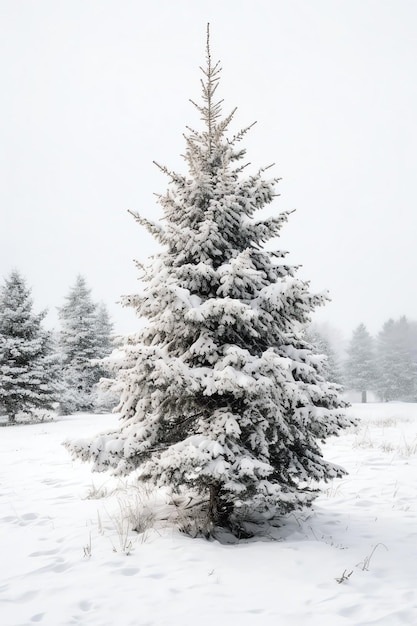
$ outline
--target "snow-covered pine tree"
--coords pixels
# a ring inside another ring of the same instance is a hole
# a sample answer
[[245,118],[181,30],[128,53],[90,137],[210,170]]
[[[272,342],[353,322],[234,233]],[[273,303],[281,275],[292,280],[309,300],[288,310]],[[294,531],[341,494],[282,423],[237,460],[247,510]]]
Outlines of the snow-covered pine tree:
[[246,521],[269,518],[312,502],[315,495],[311,483],[343,475],[344,469],[324,460],[318,443],[349,424],[335,386],[325,381],[320,358],[315,356],[301,333],[315,307],[324,303],[324,295],[310,295],[307,284],[294,277],[294,269],[283,262],[284,253],[264,251],[263,243],[277,236],[289,213],[255,221],[254,214],[274,200],[276,179],[264,179],[264,170],[245,176],[244,149],[238,147],[248,128],[228,137],[227,131],[235,111],[222,119],[220,102],[215,99],[220,73],[219,63],[213,65],[207,36],[207,61],[202,82],[203,104],[194,104],[204,124],[201,131],[188,129],[185,158],[189,170],[186,176],[161,167],[171,181],[167,192],[159,198],[164,214],[164,225],[153,223],[135,213],[135,218],[165,247],[143,271],[144,292],[126,298],[126,303],[149,321],[146,327],[128,339],[118,378],[123,390],[120,405],[120,428],[91,440],[70,441],[66,444],[74,455],[93,462],[95,471],[111,469],[118,475],[138,470],[138,479],[202,498],[209,527],[226,527],[239,536]]
[[87,286],[85,278],[79,275],[76,280],[75,284],[70,290],[65,303],[59,310],[59,317],[61,325],[59,336],[59,343],[63,360],[63,390],[60,405],[60,411],[64,414],[80,411],[94,411],[97,396],[95,387],[103,374],[103,367],[98,363],[94,363],[94,359],[101,359],[111,353],[111,345],[110,334],[112,329],[108,314],[104,305],[99,306],[91,299],[91,291]]
[[417,395],[417,364],[415,360],[414,345],[414,331],[413,326],[409,324],[407,318],[403,316],[398,320],[388,320],[384,325],[377,338],[377,357],[378,379],[376,388],[381,398],[385,401],[397,400],[406,401],[416,401]]
[[96,361],[92,361],[95,365],[99,384],[95,386],[94,393],[94,406],[96,412],[110,412],[115,408],[119,401],[119,394],[114,384],[113,376],[114,366],[115,358],[108,358],[112,352],[116,341],[113,333],[114,329],[106,305],[102,303],[97,305],[96,318]]
[[313,325],[311,325],[306,332],[306,338],[312,345],[316,353],[323,356],[323,369],[326,379],[331,382],[341,386],[343,385],[343,379],[340,362],[328,338]]
[[367,391],[376,389],[377,382],[376,359],[374,341],[364,324],[360,324],[354,331],[347,350],[348,356],[345,362],[345,387],[349,389],[361,392],[362,396],[362,402],[366,404],[367,398]]
[[417,401],[417,323],[415,320],[411,320],[407,319],[408,325],[408,333],[407,333],[409,344],[409,351],[413,365],[413,370],[416,374],[415,381],[415,391],[414,396]]
[[111,353],[113,348],[113,342],[112,338],[114,329],[111,319],[106,306],[103,302],[96,305],[96,330],[95,335],[96,357],[98,359],[103,359]]
[[57,398],[58,361],[53,349],[51,334],[41,327],[46,311],[37,314],[33,313],[33,302],[24,279],[17,271],[13,271],[5,281],[0,291],[0,411],[6,414],[10,423],[14,423],[19,412],[30,413],[35,409],[51,409]]

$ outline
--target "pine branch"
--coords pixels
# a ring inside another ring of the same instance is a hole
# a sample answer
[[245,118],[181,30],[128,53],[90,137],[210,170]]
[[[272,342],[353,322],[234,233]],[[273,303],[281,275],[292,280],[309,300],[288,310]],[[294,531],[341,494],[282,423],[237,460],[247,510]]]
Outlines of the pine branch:
[[219,134],[223,134],[223,133],[227,128],[232,120],[237,110],[236,106],[232,111],[224,120],[220,122],[218,126],[218,130]]
[[234,173],[239,174],[245,170],[251,163],[249,162],[245,164],[238,167],[233,170]]
[[[273,167],[275,167],[275,163],[273,163],[266,166],[262,166],[258,171],[258,175],[260,176],[266,171],[272,168]],[[273,180],[278,181],[282,179],[278,178]]]
[[170,170],[165,166],[159,164],[158,162],[154,160],[153,163],[165,174],[175,183],[179,185],[183,185],[185,182],[185,177],[176,173],[176,172]]
[[[199,132],[195,130],[191,127],[187,125],[186,128],[191,134],[192,137],[197,137],[199,136]],[[183,135],[187,142],[187,136]]]
[[162,226],[145,218],[141,216],[136,212],[129,210],[128,209],[128,213],[132,215],[137,222],[143,226],[161,243],[166,243],[166,239],[164,230]]
[[[241,130],[229,140],[230,139],[227,140],[230,145],[232,145],[237,142],[242,140],[246,134],[253,126],[257,124],[257,121],[254,121],[253,123],[246,127]],[[234,114],[237,109],[237,106],[232,113]]]

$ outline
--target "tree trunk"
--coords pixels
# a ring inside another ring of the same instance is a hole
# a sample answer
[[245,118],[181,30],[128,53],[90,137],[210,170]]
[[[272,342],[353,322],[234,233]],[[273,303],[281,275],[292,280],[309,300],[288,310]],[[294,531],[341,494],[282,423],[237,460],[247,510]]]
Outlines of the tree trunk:
[[213,524],[217,524],[219,516],[218,505],[219,487],[215,485],[209,485],[209,508],[208,515],[209,521]]
[[209,485],[209,499],[208,522],[214,526],[225,528],[230,528],[230,518],[233,511],[233,503],[225,501],[220,499],[221,486],[217,485]]
[[367,392],[368,391],[364,390],[362,392],[362,403],[367,403]]

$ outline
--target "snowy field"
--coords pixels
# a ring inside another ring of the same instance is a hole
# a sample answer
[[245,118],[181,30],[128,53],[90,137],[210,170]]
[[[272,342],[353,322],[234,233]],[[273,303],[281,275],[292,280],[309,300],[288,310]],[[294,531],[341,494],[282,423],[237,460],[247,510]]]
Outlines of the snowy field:
[[[417,625],[417,404],[371,404],[354,406],[349,410],[360,418],[360,427],[328,442],[324,455],[348,468],[350,475],[325,486],[313,509],[289,515],[270,537],[228,545],[189,538],[160,521],[151,523],[142,507],[143,493],[103,474],[91,474],[88,466],[72,462],[61,442],[66,438],[93,434],[114,424],[116,416],[76,415],[50,423],[0,428],[0,625],[5,626],[151,626],[235,626],[369,626]],[[157,509],[159,517],[167,516],[167,509]],[[141,525],[142,534],[131,530],[137,524]]]

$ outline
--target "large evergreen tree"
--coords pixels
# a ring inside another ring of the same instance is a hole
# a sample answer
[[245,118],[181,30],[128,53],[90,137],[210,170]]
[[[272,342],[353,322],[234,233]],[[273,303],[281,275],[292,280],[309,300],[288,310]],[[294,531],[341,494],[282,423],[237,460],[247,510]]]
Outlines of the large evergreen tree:
[[361,392],[363,404],[367,402],[367,392],[371,390],[375,391],[377,383],[376,359],[374,341],[364,324],[360,324],[354,331],[347,350],[348,356],[345,363],[345,388]]
[[244,150],[238,146],[248,128],[231,137],[226,134],[234,112],[222,119],[220,102],[215,100],[220,70],[219,63],[213,65],[207,40],[207,61],[202,82],[203,102],[195,105],[203,122],[202,131],[187,130],[185,159],[189,170],[186,176],[161,167],[171,181],[168,190],[159,200],[164,212],[163,226],[134,215],[165,248],[143,269],[144,293],[126,298],[126,303],[149,321],[146,327],[128,339],[117,379],[123,390],[120,405],[120,428],[89,441],[75,440],[66,444],[75,456],[94,461],[95,471],[110,469],[122,475],[138,469],[139,479],[201,497],[210,528],[223,525],[239,535],[246,520],[271,517],[311,502],[315,494],[310,482],[341,476],[345,470],[323,458],[318,442],[348,426],[336,388],[325,380],[321,362],[304,339],[303,331],[313,309],[323,303],[323,296],[309,294],[307,284],[294,277],[294,269],[283,262],[284,252],[265,252],[263,243],[277,236],[289,213],[255,221],[254,214],[274,200],[277,179],[264,179],[264,170],[245,176]]
[[110,334],[113,329],[105,306],[94,303],[91,297],[91,291],[87,286],[85,278],[79,275],[74,285],[70,290],[65,303],[59,310],[59,317],[61,325],[59,336],[59,344],[62,352],[63,364],[63,389],[60,402],[61,412],[65,414],[80,411],[94,411],[97,397],[96,386],[104,372],[103,366],[95,360],[105,358],[111,351],[111,345]]
[[0,411],[5,413],[11,423],[15,422],[17,414],[21,412],[26,413],[38,408],[50,410],[57,399],[57,378],[58,372],[57,359],[53,352],[52,335],[41,326],[46,313],[45,311],[37,314],[33,312],[33,302],[30,295],[30,291],[21,275],[17,271],[13,271],[0,290]]

